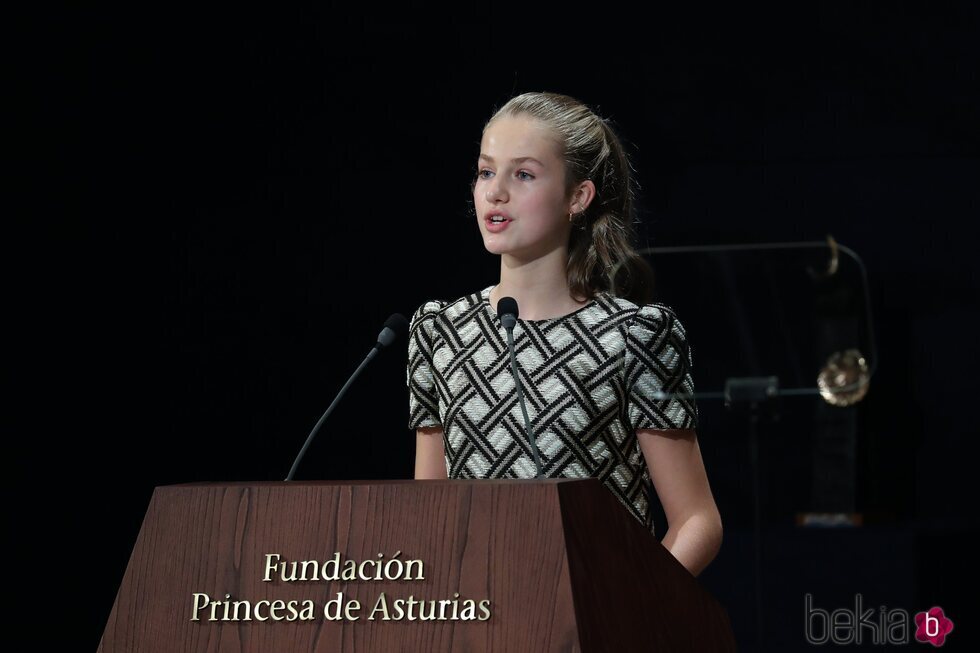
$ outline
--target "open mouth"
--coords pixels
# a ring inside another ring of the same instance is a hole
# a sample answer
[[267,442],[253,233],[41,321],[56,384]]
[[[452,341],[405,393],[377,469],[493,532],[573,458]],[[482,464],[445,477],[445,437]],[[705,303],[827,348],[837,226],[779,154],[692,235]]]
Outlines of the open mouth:
[[511,219],[500,216],[492,216],[484,219],[487,231],[494,233],[504,230],[511,221]]

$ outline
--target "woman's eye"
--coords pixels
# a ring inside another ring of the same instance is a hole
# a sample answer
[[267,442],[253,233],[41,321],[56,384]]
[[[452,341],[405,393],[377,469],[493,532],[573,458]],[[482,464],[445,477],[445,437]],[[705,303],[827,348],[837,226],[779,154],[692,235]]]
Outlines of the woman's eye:
[[[521,170],[516,173],[518,175],[526,175],[521,179],[534,179],[533,175],[523,170]],[[490,172],[488,169],[478,170],[477,175],[477,179],[488,179],[483,173]]]

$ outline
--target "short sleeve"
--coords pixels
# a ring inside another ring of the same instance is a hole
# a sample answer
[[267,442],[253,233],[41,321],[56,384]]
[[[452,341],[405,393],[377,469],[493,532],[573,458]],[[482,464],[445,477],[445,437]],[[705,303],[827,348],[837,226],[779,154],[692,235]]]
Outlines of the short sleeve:
[[628,328],[625,356],[625,379],[628,401],[628,416],[634,430],[645,428],[668,429],[696,429],[698,422],[697,406],[694,397],[694,385],[691,373],[692,357],[685,330],[681,322],[670,308],[659,304],[647,304],[640,307]]
[[425,303],[416,310],[410,321],[408,345],[408,360],[406,380],[409,391],[409,429],[440,425],[439,402],[433,363],[433,322],[441,307],[439,301],[431,301]]

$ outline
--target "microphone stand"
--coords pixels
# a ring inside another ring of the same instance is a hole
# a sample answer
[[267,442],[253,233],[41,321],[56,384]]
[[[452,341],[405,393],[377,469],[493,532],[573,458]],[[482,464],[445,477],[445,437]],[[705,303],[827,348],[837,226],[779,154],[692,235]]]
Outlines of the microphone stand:
[[379,349],[375,346],[368,354],[347,381],[318,421],[307,438],[303,446],[294,461],[284,481],[292,481],[301,461],[305,455],[316,434],[340,400],[344,395],[351,384],[359,375],[363,369],[372,359],[378,353]]
[[300,463],[318,431],[353,382],[360,374],[367,364],[377,355],[380,350],[394,342],[397,337],[407,334],[410,325],[402,314],[394,313],[386,321],[384,327],[378,336],[377,342],[347,381],[324,413],[320,418],[308,436],[302,448],[295,459],[284,481],[292,481]]
[[513,324],[506,329],[512,372],[515,382],[519,404],[521,409],[537,472],[536,478],[545,478],[542,468],[538,446],[532,429],[530,420],[527,412],[522,390],[522,385],[519,376],[513,339]]
[[766,377],[736,377],[727,379],[724,392],[725,406],[730,409],[733,403],[748,403],[749,458],[752,477],[754,553],[753,567],[754,577],[754,595],[758,644],[760,652],[765,650],[765,638],[762,580],[762,560],[761,503],[759,459],[759,439],[758,430],[760,403],[776,398],[779,392],[779,380],[775,375]]
[[536,478],[545,478],[538,448],[529,417],[526,409],[513,340],[513,329],[517,322],[518,308],[516,300],[510,297],[504,297],[498,303],[498,313],[500,320],[506,331],[512,374],[513,375],[519,403],[522,412],[526,430],[537,472]]

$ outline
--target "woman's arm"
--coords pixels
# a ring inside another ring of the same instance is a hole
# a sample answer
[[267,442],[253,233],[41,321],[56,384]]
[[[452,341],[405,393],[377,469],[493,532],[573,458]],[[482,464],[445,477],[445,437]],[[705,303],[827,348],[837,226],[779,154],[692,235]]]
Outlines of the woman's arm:
[[721,518],[710,489],[694,429],[639,429],[636,434],[656,490],[668,522],[668,529],[661,543],[696,577],[714,558],[720,549],[722,538]]
[[417,428],[417,438],[415,464],[415,479],[444,479],[448,478],[446,466],[443,439],[443,426]]

